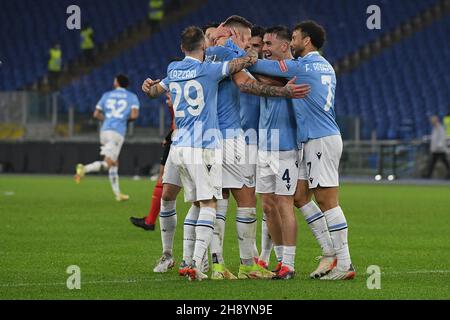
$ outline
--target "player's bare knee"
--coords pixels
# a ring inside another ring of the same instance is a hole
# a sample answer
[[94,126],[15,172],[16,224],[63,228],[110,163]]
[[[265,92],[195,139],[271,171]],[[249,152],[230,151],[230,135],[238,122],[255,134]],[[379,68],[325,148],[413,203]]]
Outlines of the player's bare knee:
[[275,205],[276,205],[275,203],[271,197],[267,195],[267,196],[262,197],[262,204],[263,212],[267,215],[265,216],[269,216],[269,217],[277,213],[277,211]]
[[339,205],[337,199],[333,198],[334,197],[329,198],[325,197],[315,197],[316,199],[317,204],[323,213],[338,206]]
[[108,169],[112,167],[113,167],[117,166],[116,162],[110,158],[105,158],[105,160],[104,160],[106,163],[108,167]]
[[294,197],[294,203],[295,207],[299,209],[303,207],[307,204],[311,202],[313,193],[309,190],[308,182],[307,181],[299,180],[297,187],[297,190]]
[[180,189],[180,187],[168,184],[164,184],[163,189],[162,197],[161,197],[163,201],[172,201],[176,200],[178,194]]
[[210,199],[212,200],[205,200],[199,201],[200,207],[203,208],[214,208],[215,210],[217,202],[215,199]]
[[252,208],[256,207],[256,200],[255,189],[244,186],[242,189],[234,189],[231,191],[236,201],[238,207],[245,208]]
[[303,194],[299,196],[296,196],[294,199],[294,203],[295,207],[299,209],[303,207],[310,202],[311,202],[312,198],[313,197],[309,197]]
[[267,216],[269,216],[273,213],[273,209],[272,205],[268,204],[269,203],[265,203],[262,205],[263,211],[266,215]]

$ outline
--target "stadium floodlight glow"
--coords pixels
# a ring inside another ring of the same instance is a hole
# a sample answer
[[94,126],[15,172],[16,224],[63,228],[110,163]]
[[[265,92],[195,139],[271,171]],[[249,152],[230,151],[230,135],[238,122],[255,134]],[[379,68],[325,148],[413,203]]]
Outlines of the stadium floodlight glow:
[[395,176],[394,175],[390,175],[387,177],[388,181],[391,181],[395,180]]
[[382,176],[379,174],[375,176],[375,180],[377,181],[381,181],[382,180]]

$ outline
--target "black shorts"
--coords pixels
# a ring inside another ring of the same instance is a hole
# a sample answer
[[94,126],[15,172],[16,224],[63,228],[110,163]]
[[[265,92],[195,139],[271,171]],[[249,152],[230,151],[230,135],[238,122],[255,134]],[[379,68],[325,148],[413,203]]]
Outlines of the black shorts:
[[161,158],[161,162],[160,162],[162,166],[165,166],[166,163],[168,158],[172,142],[172,136],[173,130],[171,130],[168,134],[165,139],[168,142],[164,145],[163,146],[163,154]]

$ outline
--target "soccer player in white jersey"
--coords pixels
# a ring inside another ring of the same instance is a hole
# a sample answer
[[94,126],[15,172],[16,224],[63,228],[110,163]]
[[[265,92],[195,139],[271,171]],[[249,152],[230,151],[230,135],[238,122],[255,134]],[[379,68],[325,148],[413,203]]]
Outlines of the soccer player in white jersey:
[[[217,117],[217,97],[218,83],[224,78],[238,72],[254,63],[257,57],[250,55],[230,61],[218,63],[203,63],[206,46],[203,31],[196,27],[189,27],[182,33],[181,47],[186,56],[183,61],[170,64],[168,68],[168,77],[150,88],[149,96],[155,97],[166,91],[170,91],[174,103],[174,107],[177,131],[169,157],[171,161],[178,167],[185,193],[185,200],[189,202],[199,202],[200,208],[197,219],[192,221],[196,225],[195,229],[196,238],[192,261],[188,273],[190,280],[200,280],[208,278],[199,268],[212,238],[216,215],[216,201],[222,198],[222,172],[220,167],[222,159],[222,140]],[[177,215],[174,208],[172,215]]]
[[78,184],[87,173],[99,172],[102,170],[108,170],[109,174],[109,178],[113,192],[117,201],[125,201],[129,199],[129,196],[121,193],[119,186],[119,177],[118,173],[120,152],[123,144],[127,128],[127,122],[136,120],[138,118],[140,105],[137,96],[126,89],[129,84],[129,79],[124,75],[120,74],[115,77],[113,85],[115,89],[105,93],[97,105],[93,117],[103,122],[100,134],[101,150],[100,154],[105,157],[103,161],[97,161],[87,165],[77,164],[75,179]]
[[[336,78],[334,70],[330,63],[317,52],[323,47],[326,36],[324,28],[313,21],[306,21],[295,26],[291,43],[294,55],[298,60],[284,60],[279,62],[260,60],[249,71],[268,75],[289,78],[296,76],[299,83],[307,83],[311,85],[311,92],[306,99],[293,99],[298,130],[297,135],[299,145],[304,143],[304,160],[301,164],[300,181],[307,181],[309,189],[314,196],[318,206],[312,202],[302,207],[302,211],[313,232],[323,248],[330,256],[330,261],[334,260],[332,254],[335,254],[337,260],[335,267],[325,275],[317,275],[324,280],[342,280],[353,279],[356,274],[351,262],[348,243],[348,229],[347,222],[338,200],[339,180],[338,169],[343,145],[340,131],[335,119],[334,102],[336,83]],[[320,235],[330,233],[331,242]]]

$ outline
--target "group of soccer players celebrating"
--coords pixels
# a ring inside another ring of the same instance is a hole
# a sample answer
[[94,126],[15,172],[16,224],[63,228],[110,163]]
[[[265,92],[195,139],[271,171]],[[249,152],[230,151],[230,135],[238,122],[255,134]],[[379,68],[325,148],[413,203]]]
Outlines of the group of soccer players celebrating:
[[[338,200],[339,177],[338,168],[343,146],[339,128],[335,120],[334,101],[336,78],[333,67],[319,52],[326,39],[325,30],[314,21],[301,22],[291,30],[281,25],[264,29],[253,25],[243,17],[233,15],[220,25],[209,25],[203,28],[192,26],[185,29],[181,36],[181,49],[185,55],[184,60],[171,62],[167,70],[167,77],[162,80],[146,79],[141,87],[148,97],[155,98],[166,93],[173,107],[175,127],[162,178],[162,191],[160,207],[160,224],[163,254],[153,272],[166,272],[174,267],[173,247],[177,218],[176,197],[183,188],[185,201],[192,204],[184,220],[183,257],[178,273],[192,280],[208,279],[208,249],[212,258],[211,279],[292,279],[295,275],[295,261],[297,234],[295,207],[300,210],[323,251],[317,268],[309,276],[323,280],[346,280],[355,278],[355,271],[351,262],[347,238],[348,229],[345,217]],[[225,225],[230,195],[237,202],[236,222],[241,266],[236,277],[226,266],[223,253],[225,237]],[[261,252],[257,248],[256,237],[257,231],[256,194],[260,194],[263,210]],[[272,248],[277,258],[277,265],[273,271],[268,270]],[[81,177],[87,171],[82,165],[77,172]]]

